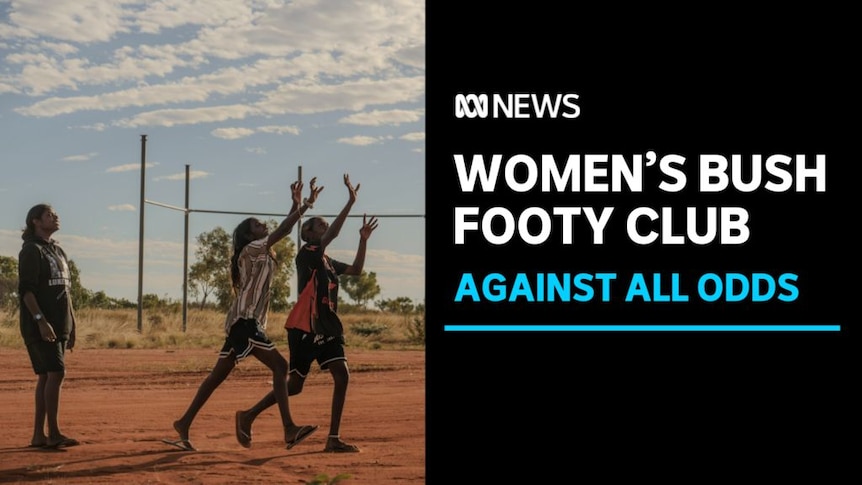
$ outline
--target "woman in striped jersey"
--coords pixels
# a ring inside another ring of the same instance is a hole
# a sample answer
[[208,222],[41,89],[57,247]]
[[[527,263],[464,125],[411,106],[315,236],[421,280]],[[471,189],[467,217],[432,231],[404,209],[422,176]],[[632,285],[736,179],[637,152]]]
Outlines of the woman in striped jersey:
[[235,294],[224,324],[226,339],[215,365],[203,382],[183,416],[172,424],[179,435],[179,440],[168,443],[188,451],[195,450],[189,439],[189,430],[196,415],[219,385],[224,381],[239,362],[250,355],[256,358],[272,370],[273,392],[276,398],[284,430],[284,438],[288,449],[298,444],[317,430],[317,426],[301,426],[294,423],[290,413],[286,383],[288,368],[288,363],[265,333],[270,297],[270,282],[276,266],[273,246],[288,234],[305,211],[312,206],[323,187],[316,187],[316,177],[310,180],[310,196],[300,204],[302,196],[302,183],[298,181],[291,184],[292,204],[290,213],[271,234],[266,224],[253,217],[245,219],[233,231],[233,255],[231,259],[231,274],[233,289]]

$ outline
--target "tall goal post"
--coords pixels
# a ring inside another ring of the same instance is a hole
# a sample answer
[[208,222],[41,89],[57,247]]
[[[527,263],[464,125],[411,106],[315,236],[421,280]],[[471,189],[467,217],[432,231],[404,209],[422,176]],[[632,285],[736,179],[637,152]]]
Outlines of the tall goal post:
[[[142,333],[143,296],[144,228],[144,206],[148,204],[184,213],[184,244],[182,294],[182,328],[184,333],[187,329],[188,309],[188,277],[189,263],[188,259],[189,245],[189,217],[191,213],[227,214],[268,217],[287,217],[289,214],[279,213],[251,212],[197,209],[192,209],[189,205],[190,181],[190,165],[185,164],[185,207],[179,207],[145,199],[145,174],[146,156],[145,147],[147,135],[141,135],[141,160],[140,201],[139,251],[138,278],[137,325],[138,331]],[[381,218],[424,218],[425,214],[375,214],[374,217]],[[296,243],[297,251],[301,246],[301,235],[302,215],[296,225]],[[338,214],[315,214],[315,216],[330,218],[337,217]],[[302,181],[302,165],[298,165],[298,171],[297,180]],[[364,217],[361,215],[348,215],[347,218]],[[297,288],[296,297],[302,289]]]

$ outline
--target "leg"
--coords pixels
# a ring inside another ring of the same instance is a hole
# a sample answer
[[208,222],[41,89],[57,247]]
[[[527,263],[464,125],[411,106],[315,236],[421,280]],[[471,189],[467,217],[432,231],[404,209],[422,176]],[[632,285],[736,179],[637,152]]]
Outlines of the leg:
[[59,427],[59,405],[61,389],[65,375],[65,371],[47,372],[44,390],[44,406],[48,429],[47,442],[49,444],[61,441],[65,438],[62,434]]
[[[274,391],[271,391],[250,408],[241,412],[243,416],[243,422],[250,427],[253,422],[259,414],[277,403]],[[288,396],[292,396],[301,393],[305,378],[291,371],[287,380],[287,388]]]
[[306,376],[302,375],[292,369],[289,374],[289,378],[287,383],[289,396],[297,395],[301,393],[303,389]]
[[[288,367],[287,394],[291,396],[299,394],[302,390],[304,381],[313,360],[313,353],[308,353],[313,349],[303,345],[303,338],[306,334],[300,331],[293,331],[289,330],[287,334],[290,356]],[[236,424],[236,436],[239,443],[245,447],[250,447],[253,421],[264,411],[277,403],[275,392],[271,391],[249,409],[237,411],[235,416]]]
[[289,402],[287,390],[287,377],[288,363],[280,353],[274,349],[269,350],[256,347],[252,350],[252,354],[273,371],[273,394],[279,409],[284,430],[284,438],[289,448],[296,444],[316,430],[316,427],[302,426],[296,425],[292,418],[289,406]]
[[173,423],[173,427],[178,433],[181,440],[188,440],[189,429],[193,421],[197,414],[212,394],[217,388],[228,376],[234,368],[236,364],[233,353],[225,357],[219,358],[210,373],[201,384],[188,408],[181,418]]
[[338,436],[340,431],[340,423],[343,412],[349,380],[349,371],[346,360],[341,360],[330,363],[328,367],[334,383],[331,411],[330,435]]
[[340,424],[346,399],[349,380],[349,371],[346,360],[337,360],[330,362],[327,366],[333,378],[334,385],[331,409],[331,417],[329,437],[328,437],[325,451],[340,452],[358,452],[359,448],[354,445],[348,444],[340,440]]
[[44,446],[47,442],[47,437],[45,432],[46,412],[46,404],[45,391],[47,383],[47,373],[39,374],[35,391],[35,414],[33,435],[30,444],[35,447]]
[[59,407],[61,390],[65,375],[64,354],[65,342],[37,342],[27,346],[33,368],[38,377],[35,395],[35,414],[33,436],[31,440],[31,446],[63,447],[77,445],[77,441],[66,437],[61,433],[59,422]]
[[[258,415],[277,403],[274,391],[271,391],[250,408],[246,410],[241,410],[236,412],[236,430],[237,440],[245,447],[250,447],[252,432],[252,425]],[[287,381],[287,388],[288,396],[299,394],[302,390],[305,377],[300,375],[294,371],[290,371]]]
[[254,348],[251,353],[272,371],[273,390],[271,391],[272,397],[278,406],[284,428],[286,428],[294,425],[290,412],[287,391],[287,386],[286,382],[287,378],[288,363],[278,351],[273,349],[269,350],[258,348]]

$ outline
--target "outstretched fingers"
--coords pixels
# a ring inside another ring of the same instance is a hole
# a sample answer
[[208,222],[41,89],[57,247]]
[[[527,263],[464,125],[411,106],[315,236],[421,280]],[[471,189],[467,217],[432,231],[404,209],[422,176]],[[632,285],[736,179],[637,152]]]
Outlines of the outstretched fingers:
[[376,216],[371,216],[370,220],[367,219],[367,215],[363,213],[363,224],[364,226],[368,226],[372,229],[370,230],[376,229],[376,228],[378,224],[378,220]]
[[308,199],[309,203],[313,203],[317,200],[318,194],[325,188],[323,186],[318,187],[316,183],[316,177],[313,177],[310,182],[310,193]]
[[353,197],[354,197],[359,190],[361,185],[361,183],[358,184],[354,187],[350,181],[349,176],[350,175],[345,173],[343,176],[345,185],[348,189]]
[[363,214],[363,224],[360,230],[360,236],[367,239],[371,234],[378,226],[378,219],[373,215],[369,220],[366,215],[367,214]]
[[291,191],[292,201],[297,204],[301,202],[302,196],[301,196],[303,185],[301,181],[295,181],[290,185]]

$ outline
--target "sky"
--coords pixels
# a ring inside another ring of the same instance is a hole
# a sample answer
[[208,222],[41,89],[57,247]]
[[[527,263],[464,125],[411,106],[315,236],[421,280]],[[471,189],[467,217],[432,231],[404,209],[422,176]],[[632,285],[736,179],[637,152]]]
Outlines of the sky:
[[349,199],[342,177],[346,173],[359,192],[350,217],[328,251],[333,258],[353,262],[363,213],[379,216],[379,226],[369,241],[364,270],[375,273],[382,292],[375,300],[405,297],[424,302],[425,242],[425,5],[417,0],[352,1],[348,0],[0,0],[0,255],[17,258],[27,211],[37,203],[50,203],[60,216],[60,229],[54,236],[79,268],[83,287],[136,302],[139,288],[139,243],[143,215],[143,252],[142,293],[180,300],[182,296],[185,224],[186,176],[188,171],[188,262],[195,263],[196,236],[220,227],[229,232],[246,216],[281,220],[291,206],[289,186],[301,173],[306,186],[313,175],[324,189],[310,214],[334,217]]

